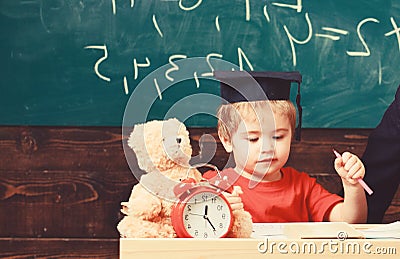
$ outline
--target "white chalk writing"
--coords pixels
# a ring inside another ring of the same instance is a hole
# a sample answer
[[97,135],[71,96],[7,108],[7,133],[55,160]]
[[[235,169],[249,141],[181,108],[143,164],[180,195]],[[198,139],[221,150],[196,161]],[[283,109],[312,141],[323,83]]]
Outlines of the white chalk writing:
[[[320,24],[314,28],[315,23],[328,23],[327,19],[319,20],[311,13],[304,11],[303,0],[285,0],[270,2],[262,4],[262,8],[251,10],[255,3],[250,0],[243,0],[244,6],[242,10],[243,14],[240,19],[248,22],[256,12],[261,12],[265,26],[277,26],[277,21],[271,22],[274,18],[274,12],[278,9],[300,13],[292,18],[298,21],[284,24],[280,27],[275,27],[276,30],[283,30],[287,40],[286,44],[290,47],[292,64],[295,68],[301,60],[298,60],[298,54],[302,50],[302,46],[310,43],[313,39],[317,39],[338,42],[344,39],[354,38],[357,44],[355,49],[347,49],[342,54],[352,58],[371,56],[373,50],[378,56],[380,50],[376,50],[368,45],[367,29],[374,26],[380,26],[381,22],[378,18],[370,17],[364,18],[354,24],[354,28],[338,28],[329,24]],[[209,71],[193,71],[196,88],[200,87],[199,77],[213,77],[214,68],[211,63],[213,58],[221,59],[225,56],[237,55],[237,63],[240,69],[254,70],[253,59],[256,52],[242,42],[229,44],[235,48],[236,53],[226,53],[224,48],[218,53],[209,50],[204,53]],[[94,63],[93,70],[97,77],[107,82],[111,82],[111,73],[107,70],[110,66],[104,65],[109,57],[107,44],[94,44],[83,47],[87,49],[100,50],[102,54]],[[138,80],[140,69],[146,69],[151,70],[157,68],[155,62],[150,62],[159,59],[148,53],[140,53],[139,56],[133,58],[133,80]],[[192,14],[209,4],[202,0],[160,0],[160,2],[170,2],[182,13]],[[168,29],[171,25],[165,23],[172,21],[154,11],[150,18],[155,29],[152,33],[163,39],[167,38]],[[178,54],[169,52],[167,56],[170,67],[165,72],[165,79],[174,83],[174,73],[181,69],[175,61],[188,58],[192,53],[180,53]],[[232,25],[226,27],[226,21],[231,17],[214,14],[215,33],[222,36],[225,31],[231,33]],[[392,29],[381,36],[388,38],[395,38],[400,53],[400,29],[397,25],[394,17],[389,18]],[[384,67],[378,59],[377,70],[378,81],[381,85]],[[128,80],[127,76],[122,75],[125,95],[129,93]],[[111,0],[111,5],[113,16],[117,16],[117,0]],[[126,4],[133,10],[137,7],[134,0],[125,0]],[[161,101],[162,97],[158,83],[162,81],[153,80]],[[190,25],[185,25],[183,31],[178,31],[182,34],[191,29]],[[120,7],[124,0],[118,0]],[[225,40],[221,45],[226,44]]]

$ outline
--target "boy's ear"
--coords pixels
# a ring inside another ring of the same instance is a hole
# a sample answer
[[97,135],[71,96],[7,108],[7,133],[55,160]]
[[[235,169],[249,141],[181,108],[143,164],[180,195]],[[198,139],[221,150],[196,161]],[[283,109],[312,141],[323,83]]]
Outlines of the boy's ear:
[[231,153],[233,148],[232,149],[232,145],[231,141],[224,137],[219,134],[218,133],[219,139],[220,137],[221,142],[224,147],[226,151],[226,152]]

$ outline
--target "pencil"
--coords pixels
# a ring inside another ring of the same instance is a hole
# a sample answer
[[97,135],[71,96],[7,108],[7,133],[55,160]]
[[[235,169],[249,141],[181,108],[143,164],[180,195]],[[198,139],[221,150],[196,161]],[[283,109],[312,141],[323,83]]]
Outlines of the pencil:
[[[358,178],[357,180],[361,186],[366,190],[369,195],[372,195],[373,191],[365,182],[362,178]],[[339,158],[342,156],[334,149],[332,149],[333,152],[337,158]]]

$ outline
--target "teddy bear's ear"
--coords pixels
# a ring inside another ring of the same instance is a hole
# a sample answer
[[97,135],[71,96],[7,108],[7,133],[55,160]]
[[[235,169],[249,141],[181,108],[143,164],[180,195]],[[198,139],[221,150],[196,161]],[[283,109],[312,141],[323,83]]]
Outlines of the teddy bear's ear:
[[[144,147],[144,144],[145,146],[143,135],[144,137],[144,124],[138,124],[136,125],[135,125],[132,132],[131,133],[129,138],[128,139],[128,146],[134,150],[134,151],[137,150],[137,147]],[[139,137],[142,136],[142,138]]]
[[176,118],[172,118],[167,121],[169,121],[176,124],[176,125],[181,126],[183,125],[184,127],[184,124]]
[[144,132],[148,129],[148,125],[150,125],[154,126],[156,122],[146,122],[148,123],[139,124],[135,125],[133,130],[130,135],[127,142],[128,142],[128,146],[133,150],[136,156],[138,165],[140,169],[145,171],[148,172],[155,170],[155,167],[149,155],[149,151],[146,147],[145,136]]

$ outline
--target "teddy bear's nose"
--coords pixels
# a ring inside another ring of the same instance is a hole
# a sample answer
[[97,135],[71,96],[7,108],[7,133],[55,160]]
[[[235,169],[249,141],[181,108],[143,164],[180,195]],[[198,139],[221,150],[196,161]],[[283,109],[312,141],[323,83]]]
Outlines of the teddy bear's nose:
[[176,138],[177,143],[180,144],[182,140],[181,138]]

